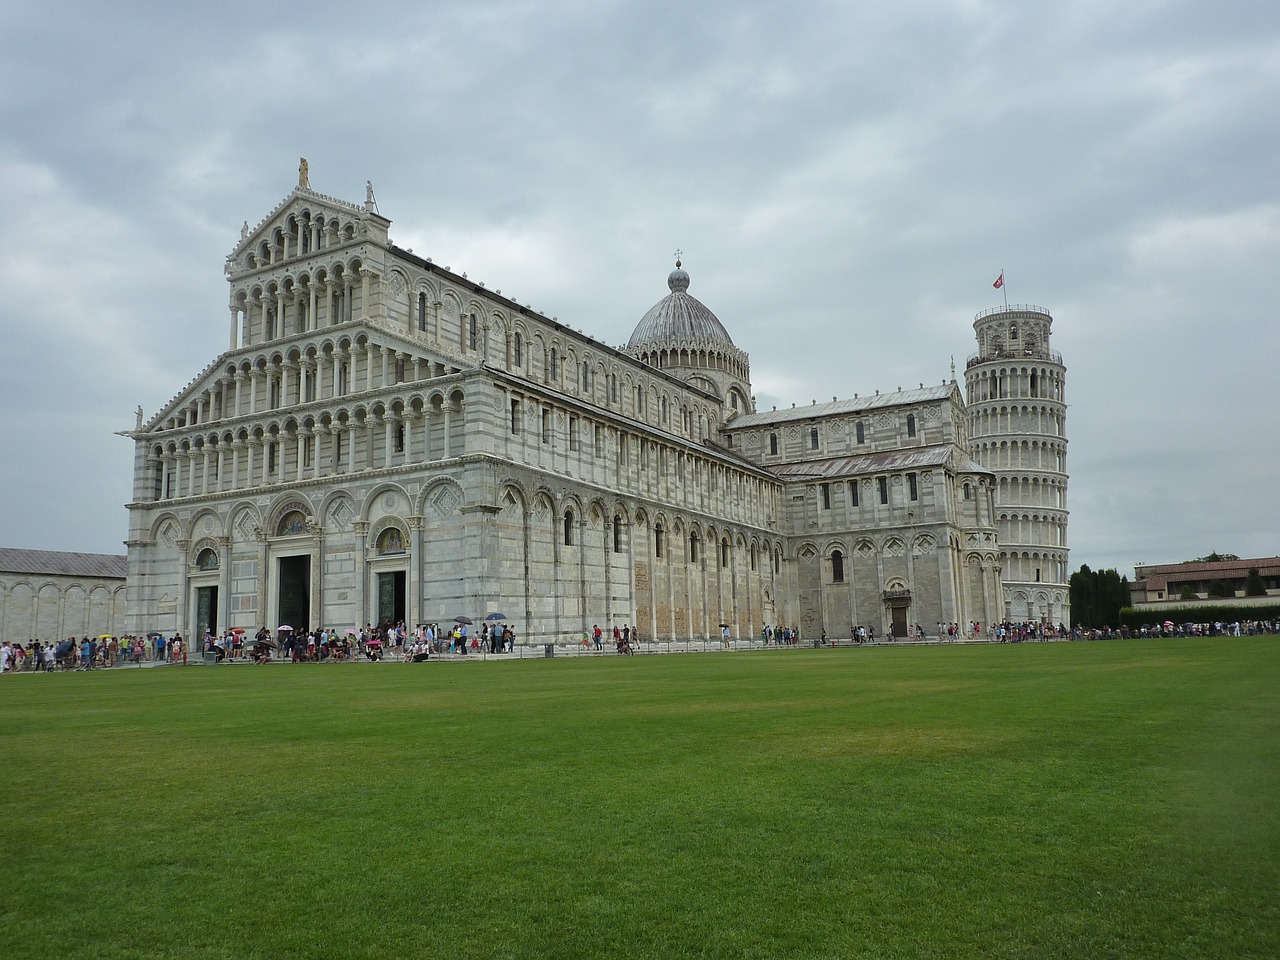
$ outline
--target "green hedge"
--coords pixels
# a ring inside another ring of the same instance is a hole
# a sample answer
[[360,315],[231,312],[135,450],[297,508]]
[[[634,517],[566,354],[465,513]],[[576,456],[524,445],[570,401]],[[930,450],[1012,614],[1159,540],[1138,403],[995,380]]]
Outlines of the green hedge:
[[1280,619],[1280,603],[1263,605],[1199,604],[1159,610],[1136,610],[1130,606],[1122,609],[1120,615],[1120,624],[1132,629],[1146,624],[1161,623],[1168,620],[1176,624],[1271,620]]

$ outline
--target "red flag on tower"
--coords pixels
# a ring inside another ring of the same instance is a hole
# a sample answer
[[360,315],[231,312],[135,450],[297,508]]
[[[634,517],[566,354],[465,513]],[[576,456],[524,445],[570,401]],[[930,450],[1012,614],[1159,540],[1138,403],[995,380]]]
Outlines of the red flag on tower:
[[1003,272],[1001,272],[997,279],[993,284],[993,288],[998,289],[1002,288],[1004,284]]

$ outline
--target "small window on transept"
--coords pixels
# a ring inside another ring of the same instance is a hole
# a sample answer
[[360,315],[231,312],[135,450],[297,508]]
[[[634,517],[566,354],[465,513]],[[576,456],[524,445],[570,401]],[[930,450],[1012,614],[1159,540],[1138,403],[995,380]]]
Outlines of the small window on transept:
[[204,571],[212,571],[219,569],[219,559],[217,553],[211,548],[204,548],[198,555],[196,561],[197,568]]

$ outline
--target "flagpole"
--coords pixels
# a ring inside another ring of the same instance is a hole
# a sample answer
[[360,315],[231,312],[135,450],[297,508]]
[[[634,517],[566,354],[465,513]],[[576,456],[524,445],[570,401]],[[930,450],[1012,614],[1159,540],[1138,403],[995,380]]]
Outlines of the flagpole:
[[1004,280],[1005,273],[1004,268],[1001,268],[1001,273],[1000,275],[1002,279],[1001,289],[1004,301],[1004,307],[1007,312],[1008,309],[1007,286],[1007,281]]

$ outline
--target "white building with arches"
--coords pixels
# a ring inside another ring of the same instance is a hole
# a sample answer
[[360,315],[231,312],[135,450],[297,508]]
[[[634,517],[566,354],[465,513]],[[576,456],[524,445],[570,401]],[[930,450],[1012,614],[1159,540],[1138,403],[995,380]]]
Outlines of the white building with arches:
[[[370,203],[354,204],[317,193],[304,180],[254,228],[245,227],[225,266],[231,292],[228,345],[179,395],[135,431],[134,487],[128,545],[129,625],[192,635],[238,627],[348,628],[383,621],[418,623],[503,613],[529,642],[577,638],[585,627],[633,624],[644,637],[716,636],[725,622],[736,636],[758,636],[764,624],[798,624],[807,635],[847,636],[852,622],[903,632],[905,624],[994,619],[1000,612],[1001,577],[990,495],[995,476],[969,457],[964,404],[955,383],[805,411],[755,412],[748,358],[709,309],[688,294],[689,277],[678,262],[665,297],[643,316],[627,346],[613,348],[391,242],[388,221]],[[868,505],[834,514],[813,504],[837,482],[866,496]]]

